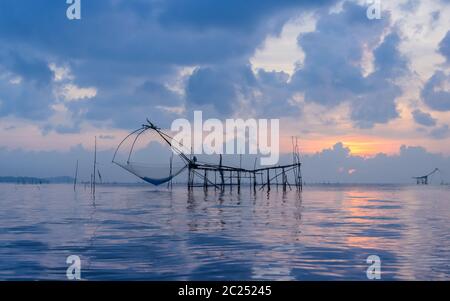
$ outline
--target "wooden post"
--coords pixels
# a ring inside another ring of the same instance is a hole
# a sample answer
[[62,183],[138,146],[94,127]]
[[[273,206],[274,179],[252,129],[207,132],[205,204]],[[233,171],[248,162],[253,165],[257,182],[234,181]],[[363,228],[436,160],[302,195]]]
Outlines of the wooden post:
[[238,194],[240,191],[241,179],[240,176],[241,178],[240,172],[241,171],[236,172],[238,173]]
[[220,171],[221,181],[221,189],[223,192],[225,184],[224,179],[224,173],[222,167],[222,154],[220,154],[219,171]]
[[191,167],[189,163],[188,170],[188,181],[187,179],[188,190],[192,189],[191,188]]
[[76,168],[74,180],[74,191],[76,191],[77,180],[78,170],[78,159],[76,163]]
[[172,188],[172,166],[173,156],[173,152],[170,158],[170,179],[168,183],[168,188]]
[[301,163],[298,163],[298,179],[300,190],[301,192],[303,188],[303,182],[301,170]]
[[93,172],[93,194],[95,197],[96,181],[96,170],[97,152],[97,140],[95,135],[94,155],[94,159]]
[[[241,176],[241,172],[239,169],[237,172],[237,181],[238,189],[238,193],[240,192]],[[240,160],[239,163],[239,167],[241,170],[242,166],[242,154],[240,154],[239,159]]]

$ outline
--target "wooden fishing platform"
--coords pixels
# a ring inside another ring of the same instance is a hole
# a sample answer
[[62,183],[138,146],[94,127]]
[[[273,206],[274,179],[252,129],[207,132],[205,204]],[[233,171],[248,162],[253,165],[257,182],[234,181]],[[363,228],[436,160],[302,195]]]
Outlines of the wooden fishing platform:
[[[256,161],[253,169],[224,165],[221,154],[218,164],[199,162],[196,157],[181,150],[177,141],[178,146],[174,145],[172,137],[167,134],[148,120],[147,124],[143,124],[142,127],[130,133],[118,146],[114,154],[112,162],[116,164],[147,182],[156,185],[160,185],[166,183],[170,189],[173,185],[173,178],[179,174],[186,168],[188,172],[187,187],[192,190],[195,187],[211,188],[223,190],[229,186],[231,190],[235,187],[239,190],[244,184],[260,190],[265,189],[270,192],[272,186],[281,186],[284,191],[294,189],[301,191],[303,186],[300,157],[297,139],[292,138],[292,163],[284,165],[276,165],[256,168]],[[136,142],[141,135],[147,131],[155,131],[172,149],[182,160],[185,164],[183,168],[175,172],[172,169],[172,158],[170,161],[169,170],[169,174],[161,177],[152,177],[142,174],[139,169],[135,167],[136,164],[131,162],[132,153]],[[119,149],[125,141],[134,137],[125,163],[116,161],[116,156]]]

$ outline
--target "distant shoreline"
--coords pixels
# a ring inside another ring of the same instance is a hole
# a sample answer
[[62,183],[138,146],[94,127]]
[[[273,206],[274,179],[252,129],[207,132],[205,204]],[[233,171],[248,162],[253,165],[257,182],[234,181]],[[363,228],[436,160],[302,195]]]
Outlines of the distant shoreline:
[[56,184],[60,183],[63,184],[69,183],[73,183],[74,179],[71,177],[65,176],[53,177],[43,178],[24,176],[3,176],[1,177],[0,178],[0,183],[19,184]]

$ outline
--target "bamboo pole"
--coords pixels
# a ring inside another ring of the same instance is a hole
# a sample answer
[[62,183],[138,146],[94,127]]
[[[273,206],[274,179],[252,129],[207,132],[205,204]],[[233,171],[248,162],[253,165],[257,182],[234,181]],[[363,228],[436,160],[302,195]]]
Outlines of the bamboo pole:
[[225,182],[224,179],[224,174],[222,166],[222,154],[220,154],[219,170],[220,170],[221,182],[222,192],[224,189]]
[[78,159],[76,163],[76,168],[74,180],[74,191],[76,191],[77,180],[78,172]]
[[93,194],[95,197],[96,183],[96,173],[97,155],[97,140],[95,135],[94,153],[94,157],[93,172],[93,181],[92,188],[93,186],[92,192],[93,190]]
[[168,188],[172,188],[172,164],[173,158],[173,154],[172,152],[170,159],[170,181],[168,183]]

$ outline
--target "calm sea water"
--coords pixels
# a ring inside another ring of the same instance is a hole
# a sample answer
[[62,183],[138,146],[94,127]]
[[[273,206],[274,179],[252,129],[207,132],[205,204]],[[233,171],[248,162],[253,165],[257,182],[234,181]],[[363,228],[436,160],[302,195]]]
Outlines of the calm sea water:
[[450,188],[442,186],[307,186],[300,197],[296,192],[284,193],[273,188],[270,194],[258,192],[255,196],[247,186],[240,193],[227,191],[222,194],[211,189],[206,193],[200,188],[189,194],[184,186],[175,188],[171,191],[145,186],[100,186],[95,201],[81,186],[75,194],[71,185],[0,185],[0,279],[66,279],[66,258],[70,255],[80,255],[82,278],[90,280],[231,280],[239,279],[302,280],[366,280],[367,259],[368,255],[378,255],[381,260],[381,279],[450,280]]

